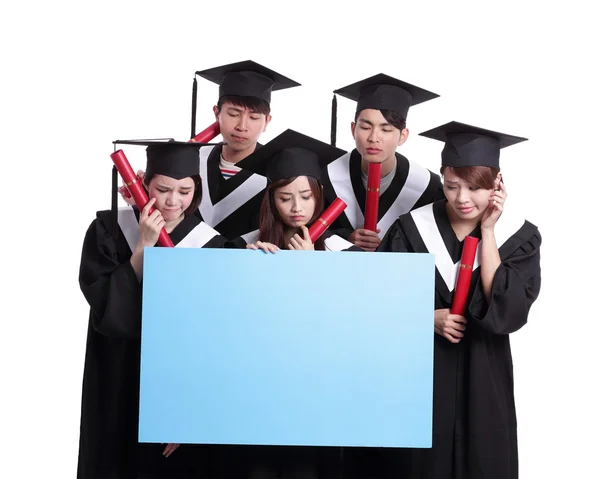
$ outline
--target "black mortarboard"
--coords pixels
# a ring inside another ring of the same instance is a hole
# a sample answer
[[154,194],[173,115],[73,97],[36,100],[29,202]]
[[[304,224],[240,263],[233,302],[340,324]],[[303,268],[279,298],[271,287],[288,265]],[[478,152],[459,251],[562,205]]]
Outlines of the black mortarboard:
[[439,97],[439,95],[419,87],[381,73],[342,88],[335,90],[332,104],[332,144],[335,145],[335,138],[337,101],[334,95],[338,94],[357,102],[356,112],[366,109],[391,110],[396,112],[406,120],[409,108],[417,104]]
[[196,175],[199,175],[199,148],[208,145],[207,143],[187,142],[176,141],[172,139],[167,139],[163,140],[117,140],[112,143],[117,144],[146,146],[146,156],[147,160],[145,175],[158,174],[168,176],[175,179],[180,179]]
[[[270,104],[271,100],[271,92],[278,90],[299,86],[299,83],[253,61],[247,60],[200,71],[194,73],[219,85],[219,98],[230,95],[259,98]],[[194,77],[192,105],[192,138],[195,134],[195,115],[197,91],[197,84],[196,77]]]
[[236,164],[239,167],[267,177],[269,181],[274,181],[301,176],[310,176],[320,179],[322,168],[346,153],[345,151],[313,138],[290,129],[288,129]]
[[527,138],[519,137],[453,121],[419,134],[419,135],[441,141],[445,143],[441,154],[443,166],[459,167],[468,166],[486,166],[499,169],[500,149],[527,140]]

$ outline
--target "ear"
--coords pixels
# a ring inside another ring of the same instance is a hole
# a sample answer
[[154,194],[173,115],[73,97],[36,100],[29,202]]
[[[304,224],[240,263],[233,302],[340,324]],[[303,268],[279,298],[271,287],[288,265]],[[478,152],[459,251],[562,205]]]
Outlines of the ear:
[[213,112],[215,116],[216,121],[219,121],[219,110],[217,106],[213,106]]
[[272,119],[272,117],[270,114],[266,116],[265,124],[263,130],[263,132],[265,132],[267,128],[268,125]]
[[351,122],[351,133],[354,139],[356,139],[355,134],[355,130],[356,124],[355,122]]
[[409,132],[408,128],[403,128],[405,129],[401,130],[401,134],[397,145],[400,146],[404,144],[408,138],[409,134]]

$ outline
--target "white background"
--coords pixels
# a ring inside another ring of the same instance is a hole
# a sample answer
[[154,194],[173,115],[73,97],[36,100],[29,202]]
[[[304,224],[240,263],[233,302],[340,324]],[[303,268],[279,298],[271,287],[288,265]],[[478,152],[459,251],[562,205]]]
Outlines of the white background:
[[[410,139],[399,151],[437,172],[442,144],[416,134],[452,119],[527,137],[529,141],[503,150],[501,160],[509,196],[505,208],[525,214],[542,231],[542,292],[531,312],[528,326],[512,336],[519,429],[521,477],[597,477],[598,443],[598,360],[595,351],[598,316],[593,295],[598,293],[598,246],[592,230],[598,218],[596,178],[598,109],[600,103],[597,47],[600,39],[589,2],[466,2],[462,1],[430,2],[283,2],[161,2],[161,8],[149,2],[51,2],[11,2],[2,12],[0,35],[1,47],[2,225],[0,366],[1,370],[0,477],[75,477],[81,388],[88,310],[77,283],[82,239],[97,210],[109,208],[113,139],[160,137],[189,138],[191,88],[194,71],[250,58],[295,79],[304,86],[272,94],[273,121],[259,141],[266,142],[289,127],[328,142],[332,90],[378,73],[385,73],[436,92],[440,98],[410,109],[408,120]],[[217,98],[218,86],[199,78],[198,131],[214,121],[211,109]],[[338,97],[338,147],[353,148],[350,125],[356,103]],[[135,169],[144,167],[143,151],[127,153]]]

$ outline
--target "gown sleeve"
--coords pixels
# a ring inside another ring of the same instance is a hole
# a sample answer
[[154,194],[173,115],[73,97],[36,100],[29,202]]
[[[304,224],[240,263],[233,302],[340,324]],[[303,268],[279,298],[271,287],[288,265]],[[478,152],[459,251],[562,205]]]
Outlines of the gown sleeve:
[[99,217],[91,223],[86,233],[82,250],[79,277],[80,288],[91,309],[92,326],[98,332],[109,337],[122,338],[139,338],[141,334],[141,314],[142,292],[141,286],[129,261],[119,262],[116,241]]
[[492,284],[491,296],[489,306],[484,295],[480,276],[478,279],[468,309],[470,316],[484,329],[495,334],[509,334],[518,330],[526,324],[530,308],[539,295],[541,284],[540,255],[541,235],[537,229],[534,234],[506,259],[502,261],[495,274]]

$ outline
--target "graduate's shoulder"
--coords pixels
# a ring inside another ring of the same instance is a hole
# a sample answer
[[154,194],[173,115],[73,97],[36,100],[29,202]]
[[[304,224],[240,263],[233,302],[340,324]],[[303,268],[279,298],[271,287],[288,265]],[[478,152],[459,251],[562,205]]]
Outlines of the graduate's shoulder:
[[103,231],[109,233],[113,232],[114,228],[118,226],[118,221],[119,215],[130,213],[134,218],[137,213],[137,208],[130,206],[124,206],[118,208],[116,212],[109,209],[107,210],[100,210],[96,211],[95,216],[89,223],[88,230],[94,229],[97,231]]
[[539,247],[542,242],[542,235],[540,230],[538,226],[529,219],[525,218],[520,228],[517,230],[516,235],[519,235],[524,241],[528,241]]
[[408,170],[409,168],[414,169],[419,169],[429,173],[431,179],[441,183],[441,178],[440,174],[436,173],[429,169],[425,167],[421,164],[413,160],[408,159],[408,158],[400,153],[396,152],[397,164],[402,167]]

